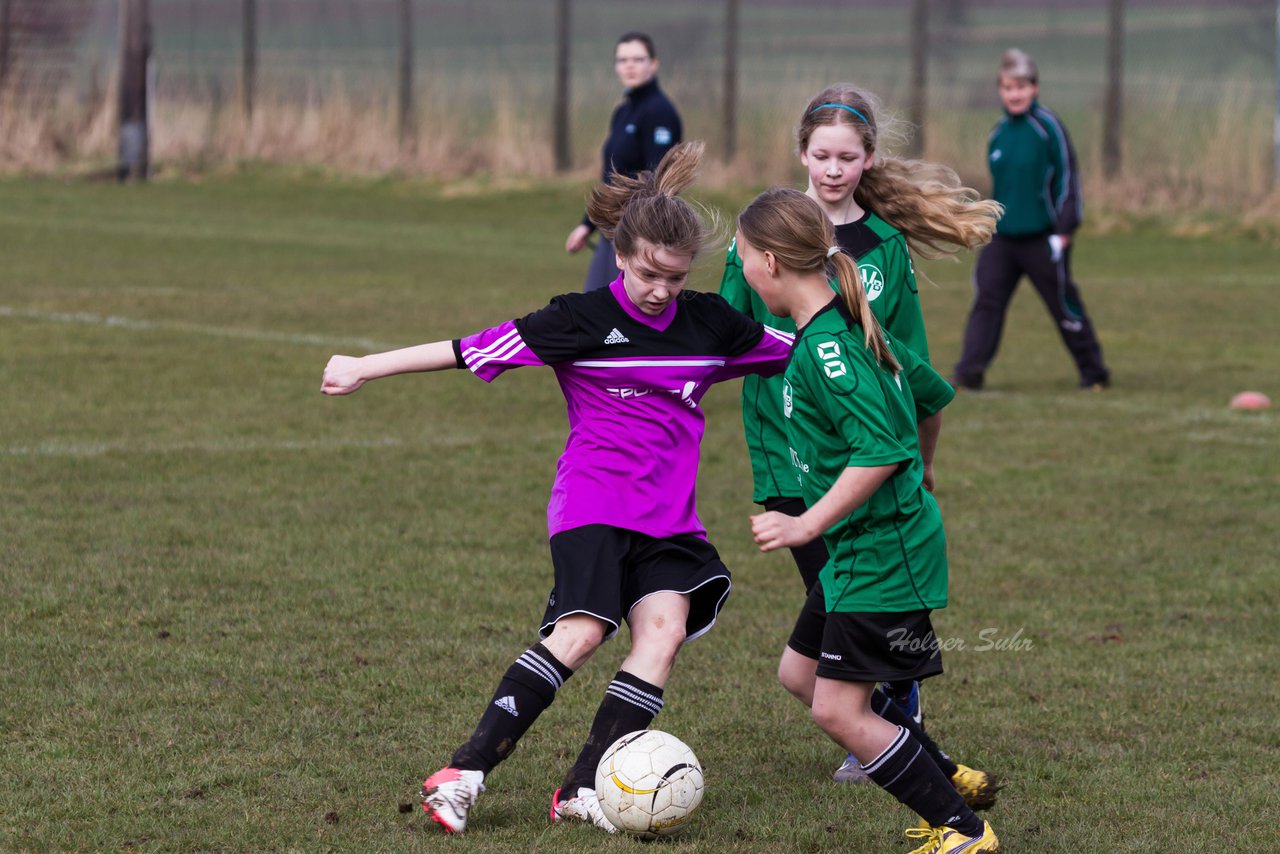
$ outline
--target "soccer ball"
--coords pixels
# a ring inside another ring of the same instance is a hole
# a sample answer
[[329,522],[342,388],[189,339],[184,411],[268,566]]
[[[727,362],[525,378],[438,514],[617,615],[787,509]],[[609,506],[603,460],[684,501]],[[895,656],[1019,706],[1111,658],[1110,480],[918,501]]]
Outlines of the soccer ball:
[[670,835],[682,829],[697,810],[703,797],[704,781],[702,769],[695,755],[685,743],[668,733],[656,730],[640,730],[621,737],[606,750],[596,771],[596,791],[602,810],[610,822],[620,830],[647,839]]

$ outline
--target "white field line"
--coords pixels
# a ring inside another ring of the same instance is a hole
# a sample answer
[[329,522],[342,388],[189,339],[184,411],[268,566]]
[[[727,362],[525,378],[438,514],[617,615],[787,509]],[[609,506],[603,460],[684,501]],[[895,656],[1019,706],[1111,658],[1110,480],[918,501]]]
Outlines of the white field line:
[[1278,445],[1277,441],[1272,438],[1245,436],[1233,433],[1217,432],[1192,432],[1187,435],[1187,439],[1193,442],[1255,446],[1275,449]]
[[[1172,430],[1166,442],[1174,442],[1180,438],[1193,443],[1211,443],[1280,448],[1280,419],[1274,411],[1251,413],[1231,411],[1224,402],[1221,406],[1192,405],[1179,411],[1156,399],[1133,399],[1111,391],[1099,394],[1070,391],[1055,399],[1045,399],[1046,405],[1060,405],[1083,423],[1087,422],[1089,411],[1126,413],[1157,427],[1168,425]],[[990,424],[980,419],[968,419],[958,413],[946,421],[944,433],[985,433],[991,429]],[[1027,394],[1016,392],[984,391],[973,395],[984,400],[1030,398]],[[1023,418],[1019,429],[1032,429],[1040,423],[1046,424],[1060,420],[1067,412],[1058,411],[1042,419]]]
[[47,312],[0,305],[0,317],[45,322],[78,324],[137,331],[181,332],[244,340],[338,348],[357,348],[369,351],[384,351],[400,346],[363,338],[350,338],[298,333],[288,333],[232,327],[210,326],[179,321],[150,321],[110,315],[100,315],[84,312]]
[[353,448],[375,448],[398,447],[404,444],[401,440],[390,437],[368,440],[345,439],[295,440],[264,440],[188,441],[165,443],[108,442],[98,443],[48,441],[33,445],[19,445],[0,449],[0,455],[15,457],[92,457],[110,454],[133,454],[154,455],[188,453],[241,453],[271,451],[305,451]]
[[[103,456],[109,454],[153,455],[180,454],[225,454],[271,452],[303,452],[351,449],[416,448],[429,452],[434,449],[457,448],[476,445],[486,441],[503,441],[483,434],[468,433],[449,435],[434,434],[428,442],[417,439],[406,440],[388,436],[371,439],[252,439],[145,442],[118,441],[104,442],[45,441],[34,444],[0,447],[0,457],[43,457],[82,458]],[[522,439],[528,443],[541,442],[549,443],[553,448],[563,443],[564,431],[525,434]]]

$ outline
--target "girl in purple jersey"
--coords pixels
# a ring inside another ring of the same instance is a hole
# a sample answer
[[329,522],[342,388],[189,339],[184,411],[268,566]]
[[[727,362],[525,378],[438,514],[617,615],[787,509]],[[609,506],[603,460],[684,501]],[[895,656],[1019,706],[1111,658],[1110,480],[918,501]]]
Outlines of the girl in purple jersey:
[[627,620],[632,648],[605,693],[582,750],[551,799],[551,820],[581,820],[613,833],[594,793],[595,769],[604,750],[621,735],[647,727],[663,705],[663,690],[682,644],[710,630],[731,588],[730,574],[707,539],[693,501],[704,418],[698,404],[711,384],[751,373],[774,374],[785,368],[792,336],[769,329],[733,309],[720,296],[683,290],[694,256],[710,239],[709,228],[679,193],[693,181],[702,153],[701,143],[687,143],[670,151],[655,170],[632,178],[617,175],[594,190],[587,210],[600,231],[614,242],[621,274],[608,288],[556,297],[544,309],[466,337],[362,357],[333,356],[325,369],[321,391],[331,395],[351,394],[369,380],[409,372],[467,368],[485,382],[514,367],[545,364],[554,370],[566,399],[570,428],[547,510],[555,579],[536,642],[508,668],[470,738],[423,785],[423,809],[448,832],[461,832],[486,778],[554,699],[558,689]]

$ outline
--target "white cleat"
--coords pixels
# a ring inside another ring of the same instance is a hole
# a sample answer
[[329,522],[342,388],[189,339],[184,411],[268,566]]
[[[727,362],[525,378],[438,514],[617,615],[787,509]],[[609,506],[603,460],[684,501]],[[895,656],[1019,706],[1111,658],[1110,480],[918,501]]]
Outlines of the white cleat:
[[422,787],[423,810],[449,833],[462,833],[465,829],[469,810],[474,805],[479,793],[484,791],[483,772],[446,767],[436,772],[425,780]]
[[551,819],[553,823],[561,821],[579,821],[593,824],[597,827],[609,833],[616,833],[617,829],[608,820],[601,809],[596,791],[590,788],[580,787],[576,796],[561,801],[561,790],[557,789],[552,798]]

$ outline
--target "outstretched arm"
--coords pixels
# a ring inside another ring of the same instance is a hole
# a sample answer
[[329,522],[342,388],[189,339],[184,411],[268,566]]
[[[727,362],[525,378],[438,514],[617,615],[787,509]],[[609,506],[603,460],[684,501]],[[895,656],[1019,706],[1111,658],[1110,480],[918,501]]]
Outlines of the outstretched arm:
[[337,355],[331,357],[323,373],[321,392],[328,395],[344,395],[357,391],[366,381],[404,373],[436,371],[458,367],[452,341],[446,340],[360,357]]
[[800,546],[817,538],[839,520],[846,517],[868,500],[871,496],[898,467],[896,464],[871,467],[847,467],[824,496],[800,516],[794,517],[775,511],[769,511],[751,517],[753,536],[761,551],[766,552],[780,548]]

